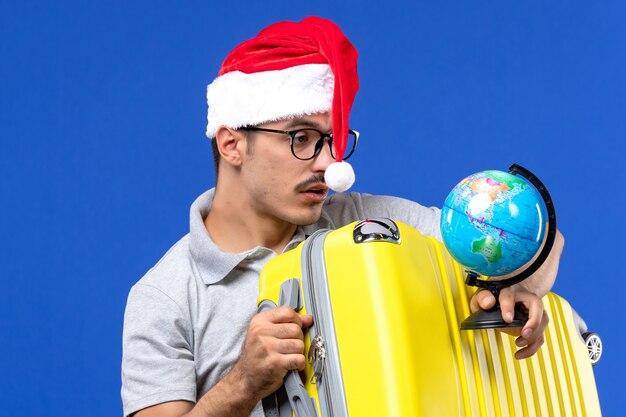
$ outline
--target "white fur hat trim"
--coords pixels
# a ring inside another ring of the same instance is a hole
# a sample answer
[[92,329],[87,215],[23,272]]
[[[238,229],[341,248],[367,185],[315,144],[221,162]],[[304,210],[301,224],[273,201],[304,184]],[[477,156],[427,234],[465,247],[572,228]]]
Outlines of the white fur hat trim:
[[328,64],[305,64],[281,70],[274,70],[248,74],[238,71],[233,71],[220,76],[207,86],[208,120],[206,135],[212,139],[221,125],[236,129],[237,128],[294,117],[329,111],[331,111],[334,88],[334,76]]

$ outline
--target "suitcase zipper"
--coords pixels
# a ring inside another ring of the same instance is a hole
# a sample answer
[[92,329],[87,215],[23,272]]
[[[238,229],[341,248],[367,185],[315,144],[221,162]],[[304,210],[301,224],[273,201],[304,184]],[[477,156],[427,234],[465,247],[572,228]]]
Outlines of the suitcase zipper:
[[321,378],[321,377],[324,372],[324,367],[326,356],[325,340],[318,334],[311,340],[311,344],[308,355],[309,362],[313,365],[314,373],[310,381],[312,384],[316,384],[317,380]]
[[305,306],[314,319],[314,325],[309,329],[311,344],[308,355],[313,361],[315,383],[318,387],[319,404],[322,416],[337,417],[348,417],[347,408],[339,358],[326,272],[324,257],[324,242],[329,230],[319,230],[314,233],[306,240],[302,250],[302,277]]

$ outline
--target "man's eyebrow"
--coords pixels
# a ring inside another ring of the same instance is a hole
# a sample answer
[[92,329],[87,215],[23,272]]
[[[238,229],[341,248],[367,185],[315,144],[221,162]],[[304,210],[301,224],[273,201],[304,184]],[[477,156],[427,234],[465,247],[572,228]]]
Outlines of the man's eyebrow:
[[285,126],[285,130],[291,130],[297,127],[312,128],[320,130],[320,125],[312,121],[302,118],[294,118],[289,120],[289,123]]

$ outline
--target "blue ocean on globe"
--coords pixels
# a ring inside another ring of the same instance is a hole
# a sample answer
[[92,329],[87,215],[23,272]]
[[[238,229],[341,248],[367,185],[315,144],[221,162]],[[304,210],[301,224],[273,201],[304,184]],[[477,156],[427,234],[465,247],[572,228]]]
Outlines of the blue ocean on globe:
[[441,230],[444,242],[448,250],[457,261],[468,269],[481,275],[494,277],[510,274],[521,268],[531,260],[539,250],[544,239],[547,217],[547,213],[543,199],[534,187],[523,178],[503,171],[490,170],[471,175],[461,181],[450,193],[444,203],[441,216]]

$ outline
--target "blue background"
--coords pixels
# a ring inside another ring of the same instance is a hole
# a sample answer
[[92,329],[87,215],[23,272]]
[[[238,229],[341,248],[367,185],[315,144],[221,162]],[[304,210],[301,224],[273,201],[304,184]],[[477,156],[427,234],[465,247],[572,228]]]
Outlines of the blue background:
[[485,169],[505,169],[514,161],[532,170],[549,187],[557,207],[559,226],[567,239],[555,292],[567,298],[592,328],[603,336],[606,353],[595,371],[603,411],[606,416],[623,415],[626,408],[623,315],[626,286],[622,265],[625,233],[624,158],[626,127],[626,7],[623,2],[395,2],[319,1],[303,4],[287,1],[250,2],[160,1],[0,2],[0,416],[121,416],[119,395],[122,321],[127,291],[188,228],[188,207],[197,195],[215,183],[209,142],[205,137],[205,86],[215,77],[222,60],[235,45],[274,21],[316,14],[334,19],[359,49],[361,84],[350,122],[362,135],[358,154],[352,161],[358,176],[354,190],[407,197],[428,205],[441,206],[448,192],[463,176]]

